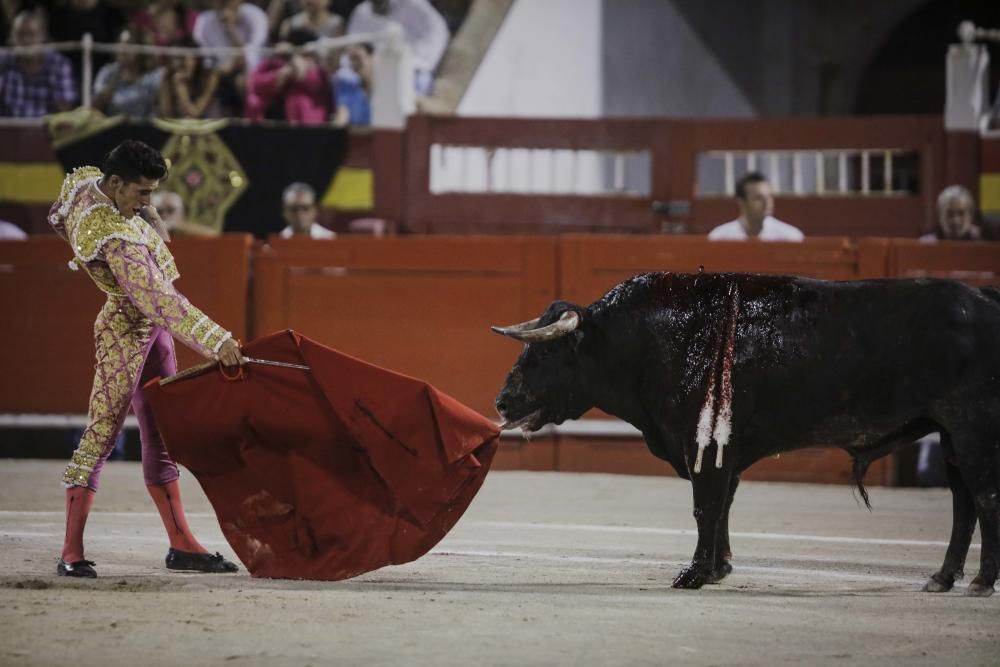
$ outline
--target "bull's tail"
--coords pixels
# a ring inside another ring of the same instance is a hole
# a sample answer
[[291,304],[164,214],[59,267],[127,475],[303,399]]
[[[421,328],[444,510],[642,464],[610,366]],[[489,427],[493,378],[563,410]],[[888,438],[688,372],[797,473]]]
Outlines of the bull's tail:
[[852,476],[856,486],[867,508],[871,513],[872,509],[868,492],[864,485],[864,478],[871,464],[879,456],[868,456],[864,453],[852,452],[853,460]]

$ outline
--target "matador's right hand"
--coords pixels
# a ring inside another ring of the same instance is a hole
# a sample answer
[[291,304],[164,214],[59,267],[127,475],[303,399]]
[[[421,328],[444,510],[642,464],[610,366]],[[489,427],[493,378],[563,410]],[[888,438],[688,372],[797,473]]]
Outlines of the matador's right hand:
[[245,360],[242,354],[239,343],[234,338],[229,338],[221,346],[217,354],[218,359],[224,366],[228,367],[241,366],[245,364]]

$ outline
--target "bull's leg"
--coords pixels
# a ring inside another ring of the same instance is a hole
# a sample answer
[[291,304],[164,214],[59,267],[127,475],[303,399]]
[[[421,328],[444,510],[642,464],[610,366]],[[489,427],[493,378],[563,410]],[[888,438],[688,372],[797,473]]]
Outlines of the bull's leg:
[[977,518],[975,502],[972,494],[962,477],[958,467],[951,463],[946,457],[946,473],[953,496],[953,527],[950,541],[942,567],[938,572],[931,576],[924,588],[928,592],[945,592],[951,590],[955,581],[963,577],[963,570]]
[[732,472],[729,466],[718,469],[711,465],[706,465],[702,471],[691,476],[694,495],[694,514],[698,527],[698,542],[691,564],[674,577],[673,588],[698,589],[712,580],[719,537],[720,523],[731,498],[730,489],[730,480]]
[[980,571],[968,588],[967,596],[986,597],[992,595],[1000,566],[1000,494],[995,486],[976,493],[974,497],[979,519],[982,546],[980,566]]
[[728,523],[730,511],[740,479],[740,475],[734,473],[731,478],[728,496],[719,523],[717,531],[718,536],[712,573],[709,583],[718,583],[732,572],[732,567],[730,563],[732,556],[729,534]]

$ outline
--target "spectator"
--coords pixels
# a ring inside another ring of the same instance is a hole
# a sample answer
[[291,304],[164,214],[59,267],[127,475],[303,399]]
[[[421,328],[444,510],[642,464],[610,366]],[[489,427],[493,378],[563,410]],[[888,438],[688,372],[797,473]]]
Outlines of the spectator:
[[337,37],[343,34],[343,19],[329,10],[329,0],[302,0],[302,11],[298,12],[281,22],[279,35],[282,40],[286,40],[293,29],[309,29],[319,37]]
[[446,49],[450,35],[444,19],[427,0],[366,0],[357,6],[351,14],[348,24],[348,34],[381,32],[391,23],[397,23],[403,30],[406,41],[413,53],[416,91],[422,95],[430,95],[433,87],[433,73]]
[[921,237],[921,241],[933,242],[940,240],[966,240],[973,241],[980,240],[981,236],[980,230],[975,221],[976,215],[976,207],[972,194],[965,188],[959,185],[953,185],[946,188],[940,193],[937,201],[938,217],[938,223],[935,231]]
[[135,12],[131,17],[131,24],[136,31],[141,42],[158,46],[172,46],[185,43],[192,39],[194,27],[199,12],[184,6],[180,0],[153,0],[148,7]]
[[315,40],[315,35],[308,30],[294,29],[289,36],[289,42],[280,44],[278,48],[282,51],[260,64],[251,76],[246,105],[247,117],[253,120],[271,119],[311,125],[327,123],[333,109],[329,77],[315,51],[295,49]]
[[341,65],[333,76],[333,90],[336,107],[335,124],[339,126],[367,126],[371,124],[371,113],[370,104],[372,67],[371,54],[371,47],[367,45],[353,45],[347,48],[341,60]]
[[246,73],[255,68],[259,60],[258,49],[268,42],[268,23],[267,14],[255,5],[237,0],[216,0],[214,10],[204,12],[197,17],[193,32],[194,39],[201,47],[243,47],[245,52],[241,56],[224,55],[216,56],[219,75],[218,96],[222,113],[227,116],[240,115],[243,110],[243,101],[246,91]]
[[[80,41],[86,33],[92,34],[94,42],[108,44],[115,43],[125,25],[125,16],[120,10],[101,0],[70,0],[63,3],[53,3],[50,20],[50,34],[54,41]],[[74,76],[77,81],[82,81],[82,51],[74,50],[67,53],[73,67]],[[113,60],[113,55],[94,52],[91,57],[94,72]]]
[[[218,117],[221,113],[220,106],[215,96],[219,82],[219,73],[207,63],[205,59],[193,52],[186,55],[171,57],[160,86],[158,104],[158,115],[169,118],[193,118]],[[177,46],[196,48],[194,41],[182,41]]]
[[[122,51],[117,54],[115,62],[106,64],[98,71],[94,84],[93,106],[107,115],[125,115],[137,118],[147,118],[153,116],[165,69],[160,67],[148,70],[149,57],[139,53]],[[130,31],[126,30],[120,34],[119,45],[133,45],[137,43]]]
[[0,220],[0,241],[19,240],[27,239],[28,235],[18,226],[13,223],[4,220]]
[[170,236],[218,236],[217,232],[204,226],[186,221],[183,199],[176,191],[158,190],[151,195],[151,203],[163,221]]
[[318,224],[315,190],[307,184],[300,182],[294,182],[285,188],[282,199],[286,226],[280,233],[281,238],[290,238],[295,235],[306,235],[313,239],[333,239],[337,235],[332,231]]
[[[78,97],[77,88],[69,61],[65,56],[48,49],[36,53],[20,55],[0,54],[0,116],[27,118],[34,118],[58,111],[68,110],[76,104]],[[36,46],[46,41],[44,15],[37,11],[21,11],[15,17],[11,32],[10,43],[15,46]]]
[[736,183],[736,192],[740,215],[736,220],[715,227],[708,235],[708,240],[742,240],[757,239],[763,241],[802,241],[805,237],[800,230],[773,217],[774,200],[769,182],[764,175],[758,172],[749,172]]

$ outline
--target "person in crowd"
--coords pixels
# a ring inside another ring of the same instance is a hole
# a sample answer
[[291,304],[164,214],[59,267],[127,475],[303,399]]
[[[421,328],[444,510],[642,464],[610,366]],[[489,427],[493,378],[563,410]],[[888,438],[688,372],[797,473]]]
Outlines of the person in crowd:
[[371,122],[371,110],[370,106],[372,67],[371,46],[358,44],[349,46],[341,58],[341,65],[333,75],[333,91],[336,108],[334,123],[338,126],[369,126]]
[[[158,99],[158,115],[167,118],[196,118],[217,117],[221,115],[221,108],[216,96],[220,78],[219,72],[213,68],[208,60],[192,51],[186,54],[170,57],[161,83]],[[179,42],[176,46],[192,48],[198,47],[192,40]]]
[[[103,0],[69,0],[65,2],[52,3],[49,24],[49,33],[54,41],[80,41],[85,34],[90,34],[95,43],[112,44],[116,42],[126,24],[125,14],[111,3]],[[77,81],[82,81],[82,53],[79,49],[65,52],[72,64],[74,76]],[[113,54],[97,52],[92,52],[91,57],[93,72],[99,71],[101,67],[113,61]]]
[[[161,67],[149,69],[148,65],[151,59],[146,55],[134,52],[120,51],[116,56],[115,61],[104,65],[98,72],[94,82],[93,106],[107,115],[124,115],[137,118],[147,118],[153,116],[157,107],[158,97],[165,69]],[[137,44],[134,34],[127,29],[120,34],[119,45],[133,45]]]
[[941,240],[953,240],[976,241],[981,239],[981,231],[976,222],[976,207],[971,191],[959,185],[952,185],[942,190],[937,199],[937,225],[934,231],[921,237],[920,241],[931,242]]
[[151,206],[155,209],[162,219],[169,236],[190,236],[205,237],[218,236],[218,232],[201,225],[186,221],[183,198],[176,192],[165,190],[157,190],[151,194]]
[[330,37],[338,37],[344,33],[344,23],[342,18],[329,9],[329,0],[301,0],[302,10],[283,20],[280,25],[279,35],[280,39],[287,39],[290,32],[294,29],[309,29],[321,38]]
[[174,46],[189,42],[193,37],[193,31],[198,12],[179,0],[153,0],[149,5],[133,13],[130,18],[130,24],[141,42],[157,46]]
[[[77,85],[69,59],[54,50],[46,49],[35,53],[15,55],[11,54],[0,54],[0,117],[35,118],[72,108],[78,101]],[[47,39],[44,14],[39,10],[26,10],[18,13],[13,20],[9,42],[12,46],[31,47],[45,43]]]
[[708,235],[708,240],[744,240],[755,239],[763,241],[802,241],[804,237],[803,233],[795,227],[779,220],[773,216],[774,200],[770,184],[765,176],[758,172],[749,172],[736,183],[736,197],[740,214],[737,219],[715,227]]
[[315,40],[315,34],[307,30],[296,28],[290,33],[288,41],[279,45],[279,52],[261,63],[251,74],[246,104],[246,116],[252,120],[271,119],[303,124],[321,124],[329,121],[333,108],[333,99],[328,75],[315,50],[300,48]]
[[28,235],[22,228],[15,224],[5,220],[0,220],[0,241],[21,240],[27,239]]
[[267,44],[269,30],[267,14],[254,4],[237,0],[215,0],[215,9],[201,13],[196,20],[193,31],[193,38],[201,47],[235,47],[244,49],[241,55],[224,55],[214,56],[219,74],[219,79],[217,95],[223,116],[242,116],[247,88],[247,73],[255,68],[260,59],[259,48]]
[[348,22],[347,34],[374,33],[382,32],[389,24],[397,24],[402,28],[406,41],[413,53],[416,93],[429,96],[433,89],[433,74],[447,47],[450,36],[444,19],[427,0],[366,0],[356,6]]
[[336,237],[336,233],[324,227],[317,222],[318,212],[316,202],[316,195],[314,189],[306,183],[298,182],[293,182],[285,188],[282,197],[284,219],[287,225],[280,233],[281,238],[290,238],[297,235],[306,236],[313,239],[332,239]]
[[150,204],[150,196],[168,170],[161,153],[141,142],[127,139],[108,154],[102,167],[81,167],[67,175],[48,218],[55,232],[68,243],[73,256],[71,266],[86,273],[108,297],[95,323],[96,366],[87,425],[63,475],[66,507],[66,530],[57,572],[59,576],[96,578],[95,564],[84,556],[84,532],[104,464],[109,457],[130,407],[138,417],[145,483],[166,529],[170,545],[165,562],[168,569],[223,573],[238,571],[238,567],[218,554],[210,554],[194,536],[186,520],[178,482],[178,470],[163,444],[150,408],[138,388],[156,376],[165,377],[177,373],[173,337],[205,356],[230,367],[244,364],[239,344],[226,330],[193,305],[172,285],[179,275],[165,240],[165,225]]

